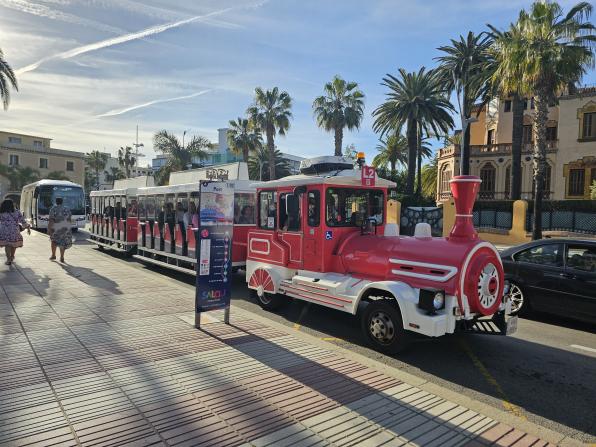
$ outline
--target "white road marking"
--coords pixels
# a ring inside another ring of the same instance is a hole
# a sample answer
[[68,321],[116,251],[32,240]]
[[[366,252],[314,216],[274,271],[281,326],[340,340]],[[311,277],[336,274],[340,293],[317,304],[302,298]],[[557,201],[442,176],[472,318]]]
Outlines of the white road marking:
[[589,352],[596,353],[596,349],[594,348],[587,347],[579,345],[578,345],[573,344],[569,346],[576,349],[584,350]]

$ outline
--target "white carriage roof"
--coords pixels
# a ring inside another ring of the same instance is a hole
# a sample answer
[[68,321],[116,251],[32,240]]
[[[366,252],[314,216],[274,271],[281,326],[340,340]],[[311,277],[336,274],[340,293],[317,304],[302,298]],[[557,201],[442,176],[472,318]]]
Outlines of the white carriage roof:
[[[201,182],[196,182],[192,183],[180,184],[154,187],[138,188],[138,195],[171,194],[189,192],[199,192]],[[234,190],[237,192],[255,192],[255,187],[253,186],[251,181],[245,180],[230,180],[225,183],[234,183]]]
[[[280,187],[320,184],[342,186],[348,186],[361,187],[362,185],[360,168],[348,170],[336,171],[315,175],[308,175],[302,174],[294,175],[271,181],[253,183],[252,186],[257,188]],[[376,177],[375,184],[376,187],[384,187],[388,188],[395,187],[396,183],[392,181],[378,177]]]
[[102,197],[111,196],[136,195],[138,188],[128,188],[124,189],[115,189],[109,190],[93,191],[90,193],[90,197]]

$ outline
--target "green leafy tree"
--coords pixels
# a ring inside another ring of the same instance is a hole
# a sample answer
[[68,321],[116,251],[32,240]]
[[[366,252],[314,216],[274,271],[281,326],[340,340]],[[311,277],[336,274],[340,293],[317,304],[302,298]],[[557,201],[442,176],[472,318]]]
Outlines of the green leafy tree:
[[454,109],[445,94],[443,81],[434,70],[427,70],[423,67],[417,72],[408,73],[404,69],[400,69],[397,77],[387,74],[382,84],[388,88],[387,100],[372,113],[375,118],[373,129],[382,135],[399,132],[405,125],[408,145],[408,178],[405,190],[406,194],[413,195],[417,160],[419,123],[426,133],[445,134],[454,125],[450,113]]
[[238,117],[237,120],[233,120],[229,121],[229,129],[227,133],[227,143],[231,150],[236,154],[242,154],[244,162],[248,163],[250,153],[255,151],[262,146],[263,143],[261,134],[258,128],[256,129],[252,122],[245,118]]
[[417,170],[416,177],[417,181],[416,194],[421,197],[423,188],[422,183],[422,165],[423,159],[427,159],[431,157],[433,152],[432,147],[428,143],[428,137],[423,137],[423,130],[419,125],[419,135],[417,153]]
[[62,171],[51,171],[46,177],[47,179],[56,180],[65,180],[67,181],[71,179]]
[[95,180],[93,185],[89,189],[93,188],[96,190],[100,190],[100,175],[104,170],[108,161],[108,154],[96,150],[86,154],[86,163],[89,169],[94,175]]
[[39,171],[29,167],[24,167],[17,166],[13,167],[8,167],[8,169],[6,177],[8,178],[10,185],[10,189],[14,191],[19,191],[26,185],[34,182],[40,179],[40,175]]
[[[259,147],[249,159],[248,164],[249,176],[251,180],[267,181],[270,180],[270,175],[271,171],[269,165],[270,160],[269,156],[270,154],[267,148],[263,147]],[[280,151],[276,149],[274,152],[274,178],[281,178],[290,175],[290,169],[285,159],[284,160]]]
[[180,171],[189,169],[195,166],[193,160],[202,160],[207,158],[208,154],[207,150],[213,147],[212,143],[204,137],[200,136],[193,136],[188,144],[183,147],[178,137],[164,130],[158,132],[154,135],[153,142],[154,149],[158,152],[167,156],[166,164],[159,170],[156,176],[156,181],[160,184],[165,184],[170,173],[176,171]]
[[16,77],[12,69],[8,63],[4,58],[4,54],[0,48],[0,99],[2,102],[4,110],[7,110],[10,102],[10,86],[16,91],[18,91],[18,85]]
[[450,45],[442,46],[437,49],[445,54],[436,58],[439,62],[438,72],[444,87],[450,92],[455,92],[461,104],[462,129],[467,128],[463,137],[463,145],[460,149],[462,169],[465,175],[469,174],[470,138],[470,127],[465,125],[464,121],[469,121],[473,112],[473,108],[477,100],[486,96],[485,92],[488,87],[488,81],[490,74],[484,70],[488,59],[491,40],[487,34],[483,33],[477,35],[471,31],[465,37],[460,35],[459,40],[451,39]]
[[268,165],[269,169],[269,178],[272,180],[276,178],[275,147],[275,138],[276,134],[285,135],[290,127],[292,100],[288,93],[285,91],[280,92],[276,86],[271,90],[263,91],[259,86],[255,90],[255,97],[254,104],[247,109],[247,113],[251,120],[260,132],[265,134],[269,159]]
[[136,160],[132,147],[127,146],[125,147],[121,147],[118,151],[118,161],[121,168],[122,168],[126,178],[130,178],[131,174],[131,169],[135,166]]
[[431,162],[427,164],[422,167],[421,177],[422,185],[422,196],[429,199],[434,199],[436,196],[437,185],[438,169],[438,153],[432,160]]
[[497,54],[497,66],[494,77],[503,77],[503,88],[509,91],[516,91],[525,96],[534,96],[536,110],[533,126],[534,140],[533,155],[534,187],[535,195],[534,200],[532,237],[539,240],[542,236],[542,204],[545,182],[544,174],[546,163],[546,126],[548,118],[548,103],[556,101],[556,95],[571,83],[577,82],[594,63],[594,47],[596,28],[589,21],[593,6],[586,2],[581,2],[572,7],[566,15],[557,2],[543,1],[533,3],[528,11],[522,10],[515,25],[520,31],[514,35],[507,45],[502,46]]
[[312,106],[318,126],[329,132],[334,132],[335,148],[335,156],[341,156],[344,128],[351,130],[358,129],[362,121],[364,109],[364,93],[358,89],[358,84],[355,82],[347,82],[337,75],[329,82],[324,85],[324,95],[317,97],[314,101]]
[[408,144],[407,139],[402,135],[397,133],[381,139],[376,149],[380,152],[373,158],[372,165],[376,168],[387,167],[389,164],[391,177],[395,176],[398,163],[400,164],[407,165],[408,155]]
[[126,174],[124,173],[120,167],[113,166],[109,168],[109,171],[104,171],[104,174],[107,182],[114,184],[115,181],[118,180],[126,178]]

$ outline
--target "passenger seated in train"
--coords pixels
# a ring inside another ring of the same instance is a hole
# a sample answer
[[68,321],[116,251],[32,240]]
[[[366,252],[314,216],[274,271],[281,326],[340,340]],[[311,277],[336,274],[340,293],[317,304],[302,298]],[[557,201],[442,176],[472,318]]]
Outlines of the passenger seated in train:
[[250,205],[245,205],[242,209],[240,213],[240,215],[236,223],[241,224],[252,224],[254,221],[254,210],[252,206]]
[[332,225],[332,223],[339,223],[343,221],[342,217],[337,206],[335,197],[332,195],[327,196],[327,215],[326,217],[328,222]]
[[182,202],[178,201],[176,205],[175,219],[177,224],[181,226],[182,231],[184,232],[185,227],[184,220],[184,216],[186,211],[183,206]]
[[191,227],[194,228],[198,228],[199,222],[198,214],[197,212],[195,203],[191,201],[189,205],[189,209],[184,214],[183,220],[184,222],[185,228]]

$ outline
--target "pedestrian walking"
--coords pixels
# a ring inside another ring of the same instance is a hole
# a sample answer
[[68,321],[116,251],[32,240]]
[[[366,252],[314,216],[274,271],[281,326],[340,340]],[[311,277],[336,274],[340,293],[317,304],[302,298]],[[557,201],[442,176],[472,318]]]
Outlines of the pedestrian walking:
[[26,229],[30,235],[30,226],[25,221],[21,212],[16,209],[12,200],[6,198],[0,205],[0,247],[4,247],[7,259],[5,264],[10,265],[14,262],[16,249],[23,246],[23,238],[20,232]]
[[59,248],[60,252],[60,262],[64,263],[64,255],[65,251],[72,246],[72,233],[71,212],[69,208],[63,205],[63,199],[59,197],[55,199],[56,205],[51,208],[49,214],[49,219],[48,232],[50,236],[51,244],[51,250],[52,254],[50,260],[56,260],[56,248]]

